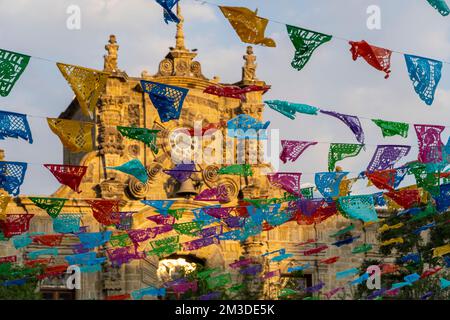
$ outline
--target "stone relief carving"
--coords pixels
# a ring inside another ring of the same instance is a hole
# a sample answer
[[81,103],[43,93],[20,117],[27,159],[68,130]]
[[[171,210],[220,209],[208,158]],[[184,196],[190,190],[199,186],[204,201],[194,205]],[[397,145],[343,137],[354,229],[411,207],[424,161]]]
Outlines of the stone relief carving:
[[108,127],[100,129],[99,144],[100,154],[104,155],[107,154],[116,154],[122,156],[124,153],[124,149],[123,138],[119,131],[114,127]]
[[130,126],[134,126],[139,127],[140,125],[140,108],[138,104],[131,104],[129,105],[128,106],[128,121]]

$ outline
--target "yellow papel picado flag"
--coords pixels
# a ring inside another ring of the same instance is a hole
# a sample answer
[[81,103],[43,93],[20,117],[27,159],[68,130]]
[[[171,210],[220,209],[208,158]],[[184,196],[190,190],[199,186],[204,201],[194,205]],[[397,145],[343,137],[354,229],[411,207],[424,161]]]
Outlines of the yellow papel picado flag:
[[269,21],[266,19],[257,16],[257,11],[254,12],[247,8],[243,7],[236,7],[218,6],[224,15],[228,20],[238,35],[242,42],[247,43],[261,45],[269,47],[276,47],[276,43],[273,39],[265,37],[265,30]]
[[47,121],[50,128],[60,139],[64,146],[74,153],[83,152],[88,152],[92,151],[93,147],[93,141],[92,137],[93,123],[82,122],[78,121],[54,118],[47,118]]
[[109,75],[108,73],[96,70],[68,64],[57,63],[57,66],[73,90],[83,113],[87,116],[91,116],[94,110],[100,95],[105,89],[107,79]]

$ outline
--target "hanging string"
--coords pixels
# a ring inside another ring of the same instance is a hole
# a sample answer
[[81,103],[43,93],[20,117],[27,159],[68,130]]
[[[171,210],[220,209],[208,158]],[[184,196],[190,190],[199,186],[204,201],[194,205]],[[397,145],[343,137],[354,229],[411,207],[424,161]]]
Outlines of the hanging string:
[[[335,38],[339,40],[344,41],[347,43],[354,40],[351,40],[345,37],[334,35],[330,33],[322,32],[323,31],[314,30],[314,31],[322,33],[332,35],[334,39]],[[194,2],[200,2],[201,5],[207,4],[213,6],[220,7],[221,5],[212,2],[201,0],[194,0]],[[264,17],[266,19],[271,22],[282,25],[296,25],[294,24],[290,24],[285,22],[281,22],[276,20]],[[403,55],[407,55],[410,54],[402,51],[389,49],[382,46],[378,46],[387,49],[395,53],[397,53]],[[445,64],[450,64],[450,62],[442,59],[433,59],[440,61]],[[303,27],[301,28],[303,28],[311,30],[311,28]]]
[[[319,144],[323,144],[346,143],[351,144],[354,142],[341,142],[326,140],[313,140]],[[26,113],[27,118],[28,117],[42,119],[46,119],[51,118],[53,117],[48,117],[35,115]],[[376,144],[364,143],[364,146],[372,147],[376,147],[380,145],[381,144]],[[95,122],[91,121],[73,120],[82,123],[96,124]],[[358,118],[366,120],[372,122],[371,118],[362,117],[358,116]],[[190,129],[187,127],[180,127],[173,129],[173,132],[180,129],[186,129],[184,128]],[[419,148],[419,146],[415,145],[410,146],[413,148]],[[450,125],[441,125],[447,128],[450,128]],[[147,129],[148,128],[142,127],[132,127],[135,128]],[[414,124],[414,123],[408,123],[409,124],[415,125]],[[401,122],[403,123],[407,123],[408,122]],[[68,119],[66,120],[70,120],[72,119]],[[196,137],[195,135],[194,138]]]

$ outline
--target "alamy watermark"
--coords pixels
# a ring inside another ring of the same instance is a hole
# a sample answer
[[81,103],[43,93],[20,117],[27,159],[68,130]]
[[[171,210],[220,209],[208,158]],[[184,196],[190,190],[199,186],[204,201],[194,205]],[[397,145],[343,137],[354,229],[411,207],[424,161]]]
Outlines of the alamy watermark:
[[66,278],[66,285],[67,289],[74,290],[72,289],[80,290],[81,288],[81,270],[79,266],[75,265],[71,265],[67,268],[66,273],[70,275]]
[[377,290],[381,289],[381,270],[379,266],[377,265],[372,265],[367,268],[367,272],[369,276],[366,282],[366,285],[369,290],[373,290],[377,289]]
[[366,24],[368,29],[371,30],[380,30],[381,28],[381,8],[377,5],[371,5],[367,8],[366,12],[369,16],[367,19]]
[[66,12],[69,16],[66,21],[66,25],[67,29],[72,30],[80,30],[81,28],[81,8],[77,5],[71,5],[67,7]]

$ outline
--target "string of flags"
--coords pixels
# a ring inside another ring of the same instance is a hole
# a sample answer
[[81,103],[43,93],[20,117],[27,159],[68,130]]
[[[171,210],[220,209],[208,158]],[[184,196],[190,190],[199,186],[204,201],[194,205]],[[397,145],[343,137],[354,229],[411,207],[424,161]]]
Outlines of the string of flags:
[[[269,47],[276,47],[275,40],[265,37],[265,30],[270,20],[262,17],[257,16],[257,10],[254,12],[247,8],[243,7],[233,7],[223,6],[205,1],[201,1],[203,5],[205,3],[217,6],[235,31],[242,42]],[[441,77],[443,62],[428,58],[404,53],[407,70],[415,91],[421,100],[428,105],[432,105],[435,95],[436,90],[440,81]],[[291,64],[294,69],[301,71],[312,57],[313,53],[319,49],[319,47],[331,41],[334,36],[288,24],[285,24],[288,36],[294,46],[295,52]],[[357,60],[360,56],[370,65],[374,68],[385,73],[386,80],[391,72],[391,58],[393,51],[388,49],[375,46],[370,44],[366,40],[360,41],[348,41],[353,60]],[[443,15],[448,15],[450,11],[446,3],[442,0],[429,0],[427,1]]]
[[[108,72],[57,62],[58,68],[73,90],[79,102],[83,114],[91,116],[96,102],[100,94],[105,88]],[[441,78],[443,61],[412,55],[404,53],[408,73],[416,93],[427,105],[432,105],[437,87]],[[276,45],[273,39],[265,37],[264,33],[269,20],[258,16],[257,13],[243,7],[233,7],[219,6],[220,10],[236,32],[242,42],[270,47],[275,47]],[[158,109],[162,122],[172,119],[178,119],[183,101],[189,89],[165,85],[143,80],[142,86]],[[332,40],[334,36],[286,24],[287,32],[295,50],[292,67],[299,71],[303,69],[314,53],[319,47]],[[0,49],[0,69],[3,76],[0,81],[0,95],[5,97],[10,93],[13,87],[25,70],[32,56]],[[385,73],[385,78],[389,77],[390,71],[390,61],[393,51],[372,45],[363,40],[361,41],[349,41],[353,60],[357,60],[360,56],[373,67]],[[180,1],[176,0],[156,0],[163,8],[165,23],[172,22],[179,23],[180,21],[172,9]],[[443,0],[426,0],[444,15],[450,13],[448,6]],[[230,92],[223,92],[221,88],[206,88],[210,93],[221,95],[239,95],[239,89],[225,88]],[[203,1],[203,3],[215,4]]]
[[[74,245],[74,255],[65,256],[65,260],[71,265],[75,264],[87,268],[81,268],[82,272],[97,272],[101,270],[101,264],[108,259],[115,265],[119,265],[154,254],[163,256],[181,248],[185,250],[197,250],[201,247],[216,244],[220,241],[217,236],[223,235],[223,226],[207,227],[194,223],[176,224],[174,219],[170,222],[156,223],[160,226],[148,229],[149,234],[145,233],[137,237],[136,230],[127,229],[128,233],[119,233],[115,234],[111,231],[88,233],[84,230],[79,229],[74,233],[80,240],[80,245]],[[6,228],[16,232],[9,234],[16,248],[23,248],[34,242],[49,247],[28,253],[26,264],[30,266],[37,264],[47,265],[42,274],[38,275],[39,279],[61,275],[68,268],[66,264],[48,267],[53,258],[39,259],[43,256],[57,257],[60,253],[55,247],[59,245],[66,234],[45,234],[39,233],[28,234],[29,222],[33,215],[13,215],[17,224],[19,218],[23,228]],[[234,287],[230,273],[222,273],[217,269],[207,269],[197,274],[197,280],[187,284],[184,278],[175,283],[180,285],[179,290],[173,290],[179,294],[183,294],[189,291],[195,292],[199,281],[206,281],[210,290],[223,286],[233,288],[233,292],[242,289]],[[230,268],[237,269],[243,275],[259,277],[264,280],[281,276],[281,270],[264,271],[262,266],[251,259],[243,259],[230,264]],[[441,271],[443,267],[435,267],[424,271],[422,275],[412,274],[405,276],[406,283],[399,283],[393,284],[391,289],[372,293],[367,299],[373,299],[383,295],[390,296],[397,295],[401,288],[436,274]],[[148,240],[175,229],[179,234],[192,235],[200,233],[205,237],[178,245],[179,236],[168,237],[150,242],[152,250],[142,254],[133,249],[129,244]],[[311,239],[303,243],[299,243],[298,246],[313,245],[313,249],[304,248],[303,255],[307,256],[319,254],[331,246],[340,247],[350,245],[361,236],[350,236],[329,245],[317,245],[317,240]],[[336,280],[357,276],[357,278],[346,283],[350,287],[364,282],[368,277],[367,271],[360,274],[359,268],[352,268],[336,272]],[[152,293],[164,297],[168,287],[173,289],[173,283],[166,283],[155,292],[145,288],[134,291],[130,295],[125,295],[123,299],[139,299],[143,298],[142,292]],[[262,254],[262,257],[270,257],[269,262],[277,264],[294,256],[283,248],[278,250]],[[324,286],[323,282],[312,287],[281,291],[280,296],[296,295],[303,291],[310,293],[319,293]],[[17,256],[9,256],[0,258],[1,272],[9,272],[11,264],[17,261]],[[107,257],[97,257],[97,253],[89,250],[110,242],[113,248],[106,249]],[[442,257],[450,252],[450,245],[433,248],[433,257]],[[173,202],[169,200],[148,202],[160,210],[168,210]],[[355,229],[355,224],[351,225],[329,235],[332,239],[347,234]],[[362,244],[352,249],[352,254],[366,253],[374,248],[368,244]],[[391,273],[399,270],[399,266],[394,264],[381,264],[382,273]],[[22,285],[30,278],[26,277],[21,279],[5,281],[2,285],[7,286]],[[288,267],[288,272],[302,271],[312,268],[310,263],[304,265]],[[417,262],[421,256],[417,254],[410,254],[399,259],[403,263],[413,260]],[[338,287],[323,294],[328,300],[346,287]],[[404,224],[389,226],[385,223],[378,231],[384,232],[390,229],[404,228]],[[394,238],[381,244],[381,246],[393,245],[403,242],[402,238]],[[339,260],[339,255],[319,261],[319,263],[332,264]],[[448,288],[448,280],[440,277],[440,284],[443,289]],[[62,217],[54,218],[54,227],[57,232],[56,224]],[[157,216],[150,216],[154,222],[158,221]],[[80,218],[72,214],[64,215],[73,218]]]

